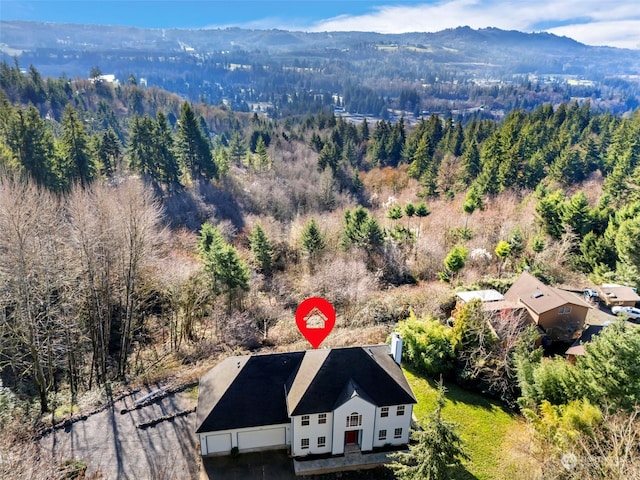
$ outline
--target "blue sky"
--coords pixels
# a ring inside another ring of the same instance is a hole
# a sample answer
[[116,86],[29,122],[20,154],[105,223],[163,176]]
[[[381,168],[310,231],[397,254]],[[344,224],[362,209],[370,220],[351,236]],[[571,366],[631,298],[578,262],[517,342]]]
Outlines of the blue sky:
[[123,25],[158,28],[209,28],[233,26],[264,29],[275,28],[311,31],[337,31],[352,30],[397,33],[412,31],[435,31],[465,25],[475,28],[494,27],[524,31],[546,31],[570,37],[589,45],[605,45],[640,49],[640,9],[637,0],[619,0],[612,2],[605,0],[424,0],[307,0],[285,1],[256,0],[214,1],[140,1],[104,0],[64,1],[50,0],[30,1],[0,0],[0,20],[27,20],[72,23]]

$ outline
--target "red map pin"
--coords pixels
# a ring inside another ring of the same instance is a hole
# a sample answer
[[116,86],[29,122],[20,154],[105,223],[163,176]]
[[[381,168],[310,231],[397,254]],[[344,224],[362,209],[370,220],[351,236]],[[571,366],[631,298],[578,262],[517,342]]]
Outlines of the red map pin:
[[335,310],[331,303],[325,299],[320,297],[313,297],[305,300],[299,305],[296,311],[296,323],[300,332],[307,339],[314,349],[317,349],[334,327],[336,319],[336,315]]

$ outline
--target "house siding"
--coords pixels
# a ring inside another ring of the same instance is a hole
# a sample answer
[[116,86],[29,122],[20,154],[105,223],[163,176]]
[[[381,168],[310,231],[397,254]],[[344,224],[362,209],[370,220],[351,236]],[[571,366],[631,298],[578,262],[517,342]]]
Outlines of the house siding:
[[[292,433],[291,438],[291,452],[292,456],[305,456],[311,454],[318,454],[331,453],[332,449],[333,431],[333,412],[325,412],[327,420],[325,424],[319,424],[319,418],[320,414],[309,414],[309,425],[302,425],[302,416],[292,416],[291,429]],[[325,437],[326,442],[324,447],[318,447],[318,437]],[[303,438],[309,439],[309,447],[303,450],[301,442]]]
[[[359,397],[354,397],[335,409],[333,413],[333,441],[332,454],[336,455],[344,453],[345,441],[345,433],[348,431],[357,431],[357,441],[362,451],[368,451],[373,449],[373,437],[375,424],[376,406]],[[361,426],[347,427],[346,421],[348,416],[353,413],[357,413],[362,416]]]
[[[574,304],[568,303],[567,304],[544,313],[538,317],[537,322],[552,339],[568,341],[577,337],[584,326],[584,322],[589,308]],[[572,308],[569,314],[559,314],[561,308]]]
[[[409,440],[413,404],[404,405],[404,415],[397,416],[397,406],[389,406],[389,415],[386,417],[381,417],[382,407],[376,409],[376,417],[373,440],[373,447],[381,447],[387,445],[400,445],[407,444]],[[394,432],[396,428],[402,428],[402,434],[400,438],[394,438]],[[387,434],[385,439],[379,439],[379,432],[382,430],[386,430]]]

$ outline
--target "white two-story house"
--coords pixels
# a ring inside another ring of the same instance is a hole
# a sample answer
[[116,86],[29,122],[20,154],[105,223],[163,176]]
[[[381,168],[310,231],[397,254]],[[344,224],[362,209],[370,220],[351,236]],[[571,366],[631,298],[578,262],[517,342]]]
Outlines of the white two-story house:
[[235,446],[239,452],[287,448],[294,457],[316,454],[342,454],[349,448],[366,452],[378,447],[407,444],[409,440],[412,412],[416,399],[399,365],[402,343],[400,338],[394,334],[391,347],[384,345],[327,349],[234,357],[225,360],[201,378],[198,402],[196,432],[199,436],[201,455],[229,454]]

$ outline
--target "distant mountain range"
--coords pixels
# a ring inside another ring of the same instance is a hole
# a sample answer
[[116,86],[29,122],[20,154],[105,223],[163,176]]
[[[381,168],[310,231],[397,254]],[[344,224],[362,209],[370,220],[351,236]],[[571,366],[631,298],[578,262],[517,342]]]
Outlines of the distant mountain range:
[[[122,55],[133,52],[143,52],[151,54],[176,54],[187,53],[193,55],[229,51],[260,52],[278,56],[289,54],[310,55],[326,55],[330,50],[361,49],[367,45],[394,45],[411,49],[425,59],[446,63],[471,62],[490,64],[501,62],[503,67],[515,66],[529,63],[560,67],[546,73],[581,73],[594,70],[605,75],[622,74],[640,74],[640,56],[637,51],[605,47],[587,46],[569,38],[546,33],[526,33],[490,28],[475,30],[465,26],[433,33],[385,34],[360,32],[336,32],[314,33],[274,30],[248,30],[236,28],[218,29],[147,29],[127,27],[25,22],[0,22],[0,49],[3,55],[27,59],[36,58],[45,53],[73,54],[78,52],[101,54],[117,52]],[[68,65],[61,57],[59,65]]]
[[[613,88],[616,98],[637,98],[640,75],[640,53],[634,50],[588,46],[571,39],[547,33],[526,33],[490,28],[475,30],[465,26],[433,33],[386,34],[359,32],[335,32],[313,33],[277,30],[213,29],[147,29],[126,27],[24,22],[0,22],[0,59],[12,63],[15,57],[23,69],[32,64],[45,76],[88,77],[91,69],[96,66],[104,73],[114,74],[120,81],[143,77],[146,84],[159,86],[189,98],[217,102],[228,99],[244,105],[254,102],[275,102],[284,95],[313,94],[343,95],[353,85],[370,89],[382,98],[396,98],[404,87],[421,89],[442,83],[451,91],[453,85],[509,85],[515,77],[548,84],[557,81],[566,82],[569,77],[580,86],[588,86],[591,90],[568,92],[567,97],[607,98],[600,87]],[[434,89],[420,93],[424,96],[441,95],[442,90]],[[457,90],[455,98],[460,99],[473,94]],[[367,96],[368,91],[358,91],[356,95]],[[440,98],[446,103],[448,92]]]

